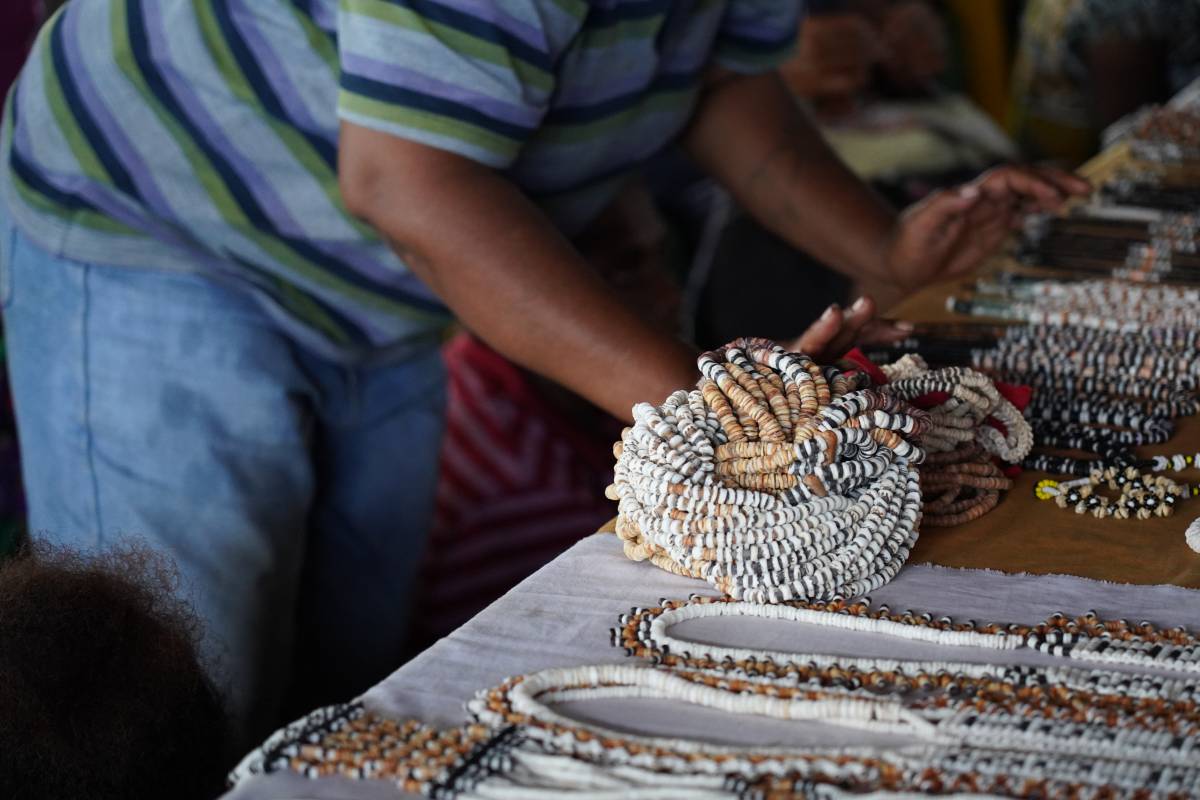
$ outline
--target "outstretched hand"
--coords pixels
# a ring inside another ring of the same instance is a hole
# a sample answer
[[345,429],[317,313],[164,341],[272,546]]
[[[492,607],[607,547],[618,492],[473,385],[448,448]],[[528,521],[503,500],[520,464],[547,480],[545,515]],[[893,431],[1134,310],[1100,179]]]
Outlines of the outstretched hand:
[[784,345],[787,350],[806,353],[819,363],[831,363],[842,357],[850,349],[858,345],[874,345],[891,343],[907,337],[913,329],[912,324],[877,318],[875,302],[869,297],[860,297],[848,310],[843,310],[836,304],[830,306],[800,337]]
[[932,282],[951,279],[971,272],[998,250],[1011,230],[1019,225],[1028,213],[1056,211],[1071,196],[1086,196],[1092,190],[1088,181],[1058,169],[1039,167],[1005,166],[988,171],[975,180],[958,188],[934,192],[904,212],[887,247],[886,262],[891,281],[907,292]]

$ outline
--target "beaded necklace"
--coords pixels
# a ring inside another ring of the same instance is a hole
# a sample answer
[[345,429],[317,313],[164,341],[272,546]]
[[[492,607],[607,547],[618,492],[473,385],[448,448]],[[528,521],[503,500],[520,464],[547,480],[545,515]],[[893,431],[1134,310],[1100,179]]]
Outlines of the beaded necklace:
[[743,339],[698,358],[702,377],[695,391],[675,393],[660,407],[642,403],[633,409],[635,421],[615,447],[615,480],[607,495],[618,502],[617,534],[629,559],[646,560],[675,573],[703,579],[729,595],[761,602],[862,593],[889,581],[904,563],[916,538],[921,500],[915,466],[924,453],[906,437],[918,437],[929,425],[928,415],[891,395],[864,388],[863,375],[823,369],[802,354],[791,354],[766,339]]
[[[235,769],[233,779],[287,769],[311,777],[336,776],[392,780],[404,790],[435,798],[557,797],[568,791],[579,797],[744,797],[823,796],[835,787],[850,791],[985,792],[1009,796],[1185,797],[1200,792],[1200,684],[1191,676],[1200,673],[1200,640],[1187,630],[1057,613],[1038,625],[988,624],[872,607],[869,600],[765,605],[696,596],[622,614],[612,640],[628,654],[656,667],[611,664],[551,670],[515,677],[479,694],[468,705],[473,722],[441,733],[414,721],[400,723],[366,712],[360,703],[323,709],[277,733]],[[572,719],[553,706],[562,702],[619,698],[658,699],[785,720],[819,720],[845,727],[903,734],[913,744],[887,749],[856,747],[746,747],[625,733]],[[852,657],[728,648],[673,636],[672,625],[706,617],[762,618],[829,626],[957,647],[1009,650],[1024,648],[1101,668],[1001,665]],[[1165,670],[1175,675],[1116,671],[1114,665]]]

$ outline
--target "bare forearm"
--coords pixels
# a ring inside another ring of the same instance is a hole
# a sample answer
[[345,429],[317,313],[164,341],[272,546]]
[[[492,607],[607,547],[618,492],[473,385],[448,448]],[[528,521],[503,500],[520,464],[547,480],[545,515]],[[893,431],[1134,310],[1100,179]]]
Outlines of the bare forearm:
[[722,183],[755,218],[783,239],[853,278],[871,280],[889,280],[884,254],[897,218],[894,211],[845,167],[825,143],[820,134],[792,100],[777,75],[723,76],[710,84],[684,142],[688,150],[707,171]]
[[388,237],[413,270],[432,287],[467,327],[512,360],[565,386],[621,418],[628,418],[633,404],[642,401],[660,402],[672,391],[695,384],[694,354],[681,343],[659,333],[624,307],[538,209],[504,178],[468,162],[443,161],[418,166],[412,159],[400,159],[408,163],[386,178],[361,178],[352,207]]

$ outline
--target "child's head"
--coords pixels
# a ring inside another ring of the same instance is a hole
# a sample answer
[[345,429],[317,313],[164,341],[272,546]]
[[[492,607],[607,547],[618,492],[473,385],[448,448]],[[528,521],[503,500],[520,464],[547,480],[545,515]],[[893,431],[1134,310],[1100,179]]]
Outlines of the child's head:
[[128,548],[89,558],[67,550],[36,547],[0,567],[0,797],[22,800],[165,798],[212,798],[220,791],[224,759],[226,721],[222,701],[198,659],[199,622],[189,608],[172,594],[179,580],[167,561],[141,548]]

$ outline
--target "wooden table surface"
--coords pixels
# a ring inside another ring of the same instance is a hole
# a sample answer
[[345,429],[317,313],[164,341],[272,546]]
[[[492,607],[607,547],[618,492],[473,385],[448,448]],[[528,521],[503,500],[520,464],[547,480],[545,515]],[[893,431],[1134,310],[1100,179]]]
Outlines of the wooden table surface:
[[[994,510],[976,521],[951,528],[928,528],[923,530],[911,560],[954,567],[987,568],[1008,572],[1061,573],[1117,582],[1149,584],[1171,584],[1200,589],[1200,555],[1187,548],[1183,535],[1188,523],[1200,516],[1200,498],[1182,502],[1172,517],[1147,520],[1095,519],[1035,498],[1033,489],[1038,480],[1052,476],[1026,470]],[[964,317],[944,310],[947,296],[966,292],[968,286],[961,282],[928,288],[894,308],[891,316],[916,322],[964,321]],[[1165,445],[1137,449],[1139,455],[1200,452],[1200,417],[1178,419],[1176,433]],[[1097,183],[1130,160],[1122,147],[1103,153],[1083,168],[1083,173]],[[1200,480],[1200,470],[1170,475],[1190,484]],[[1002,261],[993,266],[1011,266]]]

